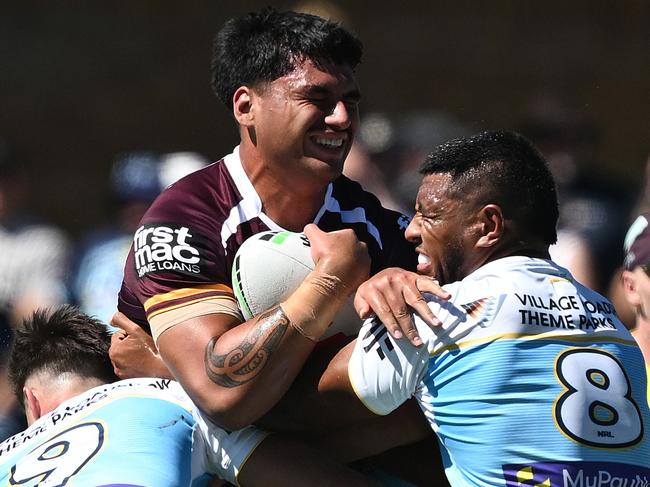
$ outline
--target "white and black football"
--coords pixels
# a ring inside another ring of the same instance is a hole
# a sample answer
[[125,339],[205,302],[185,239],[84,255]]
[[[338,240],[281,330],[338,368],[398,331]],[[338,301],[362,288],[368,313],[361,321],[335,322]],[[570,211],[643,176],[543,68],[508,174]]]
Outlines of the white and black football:
[[[232,277],[233,289],[243,316],[247,320],[275,306],[288,298],[315,267],[311,254],[310,242],[304,234],[285,231],[265,231],[252,236],[245,241],[237,251],[232,269]],[[362,322],[355,314],[351,297],[342,308],[334,321],[321,340],[339,332],[348,335],[356,335]]]
[[254,235],[246,240],[237,252],[232,269],[232,281],[235,294],[242,314],[247,320],[282,302],[295,290],[314,267],[309,240],[303,233],[267,231]]

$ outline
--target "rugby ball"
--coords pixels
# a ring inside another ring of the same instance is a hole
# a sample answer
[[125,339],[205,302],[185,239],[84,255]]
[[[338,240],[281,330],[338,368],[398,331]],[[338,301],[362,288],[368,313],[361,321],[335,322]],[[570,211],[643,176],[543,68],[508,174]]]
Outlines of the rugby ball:
[[[233,289],[244,319],[248,320],[273,307],[285,300],[293,293],[315,266],[312,258],[310,243],[305,234],[286,231],[265,231],[252,236],[242,244],[235,255],[232,271]],[[353,297],[350,297],[337,315],[333,323],[321,339],[340,333],[350,336],[357,334],[362,322],[357,316],[353,306]]]
[[245,319],[250,319],[278,304],[290,296],[314,267],[309,240],[303,233],[267,231],[252,236],[243,243],[236,253],[232,269],[232,283],[239,307]]

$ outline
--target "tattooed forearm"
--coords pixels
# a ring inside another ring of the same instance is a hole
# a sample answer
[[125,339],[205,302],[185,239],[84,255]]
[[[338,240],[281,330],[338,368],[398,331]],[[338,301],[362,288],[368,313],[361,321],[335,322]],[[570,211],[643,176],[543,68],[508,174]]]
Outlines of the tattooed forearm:
[[208,377],[215,383],[221,386],[230,388],[242,385],[256,377],[262,370],[285,333],[289,324],[289,320],[279,305],[258,317],[257,324],[253,329],[242,341],[237,347],[225,353],[218,353],[215,349],[217,338],[212,338],[206,347],[205,358],[205,366]]

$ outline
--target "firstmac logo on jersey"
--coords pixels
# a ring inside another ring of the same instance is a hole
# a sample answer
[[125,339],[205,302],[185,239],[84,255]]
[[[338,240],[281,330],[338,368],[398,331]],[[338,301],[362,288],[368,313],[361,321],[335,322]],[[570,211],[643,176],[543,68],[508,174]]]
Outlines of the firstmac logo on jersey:
[[187,227],[174,224],[156,224],[142,225],[136,232],[134,238],[134,254],[135,266],[139,279],[152,272],[167,271],[193,275],[200,273],[201,269],[200,265],[202,261],[197,245],[202,238]]

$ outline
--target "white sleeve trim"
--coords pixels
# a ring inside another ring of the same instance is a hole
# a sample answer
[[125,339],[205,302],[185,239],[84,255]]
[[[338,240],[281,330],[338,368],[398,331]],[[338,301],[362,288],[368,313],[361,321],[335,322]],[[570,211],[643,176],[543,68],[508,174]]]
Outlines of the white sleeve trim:
[[[375,318],[371,318],[364,323],[357,339],[348,367],[349,378],[356,395],[369,410],[379,415],[385,415],[393,411],[412,396],[417,389],[428,364],[429,354],[427,346],[415,347],[405,338],[396,341],[388,332],[384,325]],[[418,329],[422,335],[425,331],[422,326],[428,329],[419,317],[414,316]]]

